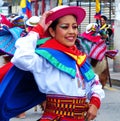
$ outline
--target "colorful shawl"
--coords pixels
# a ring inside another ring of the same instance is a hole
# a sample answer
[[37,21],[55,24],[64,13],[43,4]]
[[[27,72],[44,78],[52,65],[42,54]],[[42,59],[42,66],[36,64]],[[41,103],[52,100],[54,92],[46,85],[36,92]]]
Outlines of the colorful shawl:
[[77,64],[79,68],[81,73],[83,76],[85,80],[89,82],[90,81],[94,78],[95,75],[90,64],[86,61],[86,56],[87,58],[86,54],[84,54],[79,50],[78,50],[76,46],[68,47],[66,47],[61,44],[57,41],[53,39],[51,39],[45,42],[45,43],[35,50],[37,54],[41,56],[47,60],[54,66],[61,71],[62,71],[68,74],[72,77],[75,78],[76,74],[76,64]]

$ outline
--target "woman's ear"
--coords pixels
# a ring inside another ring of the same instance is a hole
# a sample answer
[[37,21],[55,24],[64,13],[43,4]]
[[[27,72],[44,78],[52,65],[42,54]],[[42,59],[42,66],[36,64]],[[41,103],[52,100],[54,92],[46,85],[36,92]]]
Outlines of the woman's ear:
[[50,27],[48,31],[49,31],[50,35],[53,37],[55,37],[55,31]]

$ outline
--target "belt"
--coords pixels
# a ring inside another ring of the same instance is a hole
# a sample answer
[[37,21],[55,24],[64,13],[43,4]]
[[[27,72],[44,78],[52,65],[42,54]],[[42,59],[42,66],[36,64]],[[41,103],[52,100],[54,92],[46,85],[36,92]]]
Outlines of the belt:
[[62,120],[67,121],[84,121],[84,118],[86,113],[88,109],[88,103],[86,101],[86,97],[76,97],[70,96],[54,95],[47,95],[46,102],[46,108],[42,117],[40,120],[41,121],[64,121]]

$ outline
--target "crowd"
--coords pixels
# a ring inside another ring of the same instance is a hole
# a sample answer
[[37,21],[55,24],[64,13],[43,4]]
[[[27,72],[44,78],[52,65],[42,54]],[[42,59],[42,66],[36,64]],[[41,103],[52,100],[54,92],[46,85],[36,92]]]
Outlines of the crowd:
[[[14,110],[7,113],[7,116],[3,115],[7,112],[0,111],[1,120],[10,118],[16,116],[19,118],[25,118],[25,111],[38,104],[44,102],[44,112],[42,116],[38,121],[48,121],[52,120],[57,121],[89,121],[95,119],[96,116],[101,104],[102,99],[105,97],[104,91],[103,89],[105,85],[107,80],[104,74],[105,79],[102,80],[104,72],[109,73],[105,70],[106,66],[103,66],[104,68],[98,71],[98,66],[102,61],[105,65],[105,54],[107,50],[107,45],[109,41],[109,36],[113,35],[111,28],[107,24],[107,17],[101,15],[100,24],[96,23],[91,23],[86,27],[86,31],[80,34],[78,30],[78,25],[82,24],[82,22],[86,15],[85,11],[83,8],[75,6],[66,6],[58,6],[49,11],[47,11],[41,16],[33,16],[25,21],[23,16],[12,15],[8,18],[1,14],[0,17],[0,55],[3,57],[4,61],[3,65],[0,65],[0,90],[2,90],[0,94],[0,104],[4,109],[4,105],[9,104],[14,107],[6,107],[9,109]],[[27,79],[32,81],[31,85],[29,85]],[[6,98],[10,100],[3,103],[2,100],[6,100]],[[16,78],[20,83],[13,84],[16,82]],[[16,104],[13,105],[11,101],[15,101]],[[40,96],[35,98],[35,93]],[[27,101],[33,99],[31,103]],[[7,91],[12,88],[13,91]],[[24,102],[21,102],[22,98],[23,98]],[[18,76],[21,75],[19,80]],[[24,98],[25,95],[28,99]],[[17,73],[20,71],[22,73]],[[24,88],[29,88],[28,90]],[[31,92],[26,92],[29,90]],[[27,72],[31,72],[27,74]],[[35,86],[33,84],[34,82]]]

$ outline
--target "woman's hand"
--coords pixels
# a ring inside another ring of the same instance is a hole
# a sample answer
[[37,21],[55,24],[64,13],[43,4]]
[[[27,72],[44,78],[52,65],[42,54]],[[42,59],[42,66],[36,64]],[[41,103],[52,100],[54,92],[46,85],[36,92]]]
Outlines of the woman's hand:
[[46,31],[52,22],[52,21],[47,22],[49,23],[45,23],[46,18],[53,12],[51,11],[47,11],[45,12],[44,12],[40,19],[39,23],[44,29],[44,31]]
[[90,121],[94,119],[97,115],[97,111],[98,111],[97,107],[93,104],[90,104],[89,109],[87,113],[85,121]]

